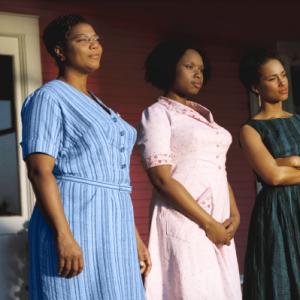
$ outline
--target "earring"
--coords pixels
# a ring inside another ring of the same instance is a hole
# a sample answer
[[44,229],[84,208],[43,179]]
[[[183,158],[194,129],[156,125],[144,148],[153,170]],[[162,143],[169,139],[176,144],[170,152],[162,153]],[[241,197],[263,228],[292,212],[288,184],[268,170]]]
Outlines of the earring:
[[60,56],[59,54],[59,58],[61,62],[64,62],[66,58],[65,57],[62,53]]
[[261,106],[261,98],[260,94],[257,94],[258,107],[260,108]]

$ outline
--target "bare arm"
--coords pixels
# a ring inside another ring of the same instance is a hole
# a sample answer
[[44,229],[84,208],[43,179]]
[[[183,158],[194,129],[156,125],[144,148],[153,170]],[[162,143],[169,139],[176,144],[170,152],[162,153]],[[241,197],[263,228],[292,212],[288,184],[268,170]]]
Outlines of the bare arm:
[[228,183],[229,196],[230,200],[230,217],[223,223],[225,226],[227,231],[229,232],[231,240],[234,236],[236,231],[239,226],[240,222],[240,216],[236,203],[234,194],[230,184]]
[[138,256],[140,265],[140,270],[142,275],[146,276],[148,275],[152,267],[152,264],[150,254],[148,250],[140,236],[138,231],[136,227],[135,228],[135,232],[137,243]]
[[261,177],[263,181],[270,185],[276,186],[279,185],[289,185],[296,184],[300,183],[300,171],[292,167],[286,166],[282,166],[278,165],[276,161],[265,146],[262,141],[260,136],[255,129],[248,125],[244,125],[241,130],[240,135],[240,141],[244,152],[248,161],[255,172]]
[[74,239],[64,213],[56,180],[52,173],[54,168],[55,160],[53,157],[43,154],[31,154],[26,158],[26,162],[28,171],[28,176],[32,184],[36,196],[37,202],[48,222],[52,227],[55,233],[59,262],[59,274],[65,277],[70,277],[78,275],[83,269],[83,259],[82,252],[76,241]]
[[210,240],[216,244],[220,244],[229,243],[229,236],[226,231],[224,225],[220,223],[215,220],[204,210],[199,206],[190,194],[184,187],[184,186],[177,181],[171,177],[171,165],[161,165],[148,169],[148,174],[151,181],[155,188],[161,193],[166,196],[168,203],[187,217],[196,223],[205,230],[207,236]]

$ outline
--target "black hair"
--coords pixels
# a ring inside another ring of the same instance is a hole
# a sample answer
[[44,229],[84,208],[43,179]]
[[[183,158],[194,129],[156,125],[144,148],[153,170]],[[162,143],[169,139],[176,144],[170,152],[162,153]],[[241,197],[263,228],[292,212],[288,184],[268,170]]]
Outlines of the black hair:
[[192,43],[188,41],[173,40],[169,40],[160,43],[151,51],[147,58],[145,62],[145,80],[149,82],[156,87],[166,92],[173,84],[175,79],[176,69],[177,64],[180,59],[188,49],[192,49],[198,52],[202,58],[204,66],[203,74],[204,78],[204,85],[209,78],[210,72],[210,67],[206,57],[203,51]]
[[43,33],[43,41],[46,48],[48,52],[55,60],[58,66],[61,67],[61,62],[58,56],[56,55],[55,50],[56,47],[60,47],[65,51],[66,47],[67,36],[70,32],[73,27],[79,24],[84,23],[89,24],[85,18],[79,15],[73,14],[68,15],[59,16],[48,24]]
[[268,61],[273,59],[278,60],[284,67],[284,62],[277,52],[265,49],[260,48],[258,49],[251,49],[248,53],[244,55],[240,62],[239,71],[239,76],[240,80],[246,89],[251,92],[255,93],[252,89],[253,86],[258,84],[260,80],[260,75],[261,77],[260,70],[261,66],[268,62]]

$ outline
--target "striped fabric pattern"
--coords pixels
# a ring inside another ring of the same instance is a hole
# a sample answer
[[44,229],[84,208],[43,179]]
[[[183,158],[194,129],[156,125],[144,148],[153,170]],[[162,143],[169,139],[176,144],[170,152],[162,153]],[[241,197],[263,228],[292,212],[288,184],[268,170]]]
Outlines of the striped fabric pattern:
[[[247,249],[246,253],[244,271],[243,300],[250,300],[254,299],[261,300],[293,300],[300,299],[300,213],[300,184],[270,186],[259,177],[263,187],[257,196],[252,213],[249,229]],[[246,124],[252,127],[257,131],[266,147],[272,156],[276,158],[300,155],[300,116],[296,114],[288,118],[278,118],[266,120],[249,120]]]
[[29,225],[30,271],[30,280],[29,287],[31,300],[78,300],[141,300],[145,298],[138,262],[134,228],[134,219],[130,193],[129,165],[132,148],[136,138],[136,131],[116,113],[107,107],[109,113],[96,102],[70,85],[59,80],[53,80],[36,91],[25,100],[22,111],[22,121],[23,125],[22,144],[24,160],[30,153],[42,153],[52,156],[56,159],[54,171],[60,191],[65,214],[75,238],[83,250],[85,266],[83,272],[78,276],[68,280],[57,275],[57,256],[53,232],[46,222],[39,208],[35,206]]

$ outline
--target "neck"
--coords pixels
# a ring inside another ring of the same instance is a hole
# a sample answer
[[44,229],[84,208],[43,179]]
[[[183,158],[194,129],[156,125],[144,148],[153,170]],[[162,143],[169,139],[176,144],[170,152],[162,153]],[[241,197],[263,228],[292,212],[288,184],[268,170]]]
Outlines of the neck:
[[66,69],[63,73],[58,76],[58,80],[59,79],[66,82],[82,92],[87,95],[89,95],[87,88],[87,81],[88,75],[86,74],[80,73],[73,70]]
[[189,101],[185,98],[187,97],[182,96],[177,93],[176,93],[174,91],[170,91],[166,92],[164,96],[178,102],[182,104],[187,105],[187,101]]
[[261,114],[262,114],[267,117],[278,117],[282,116],[285,112],[282,107],[282,103],[281,101],[274,103],[273,103],[262,101]]

